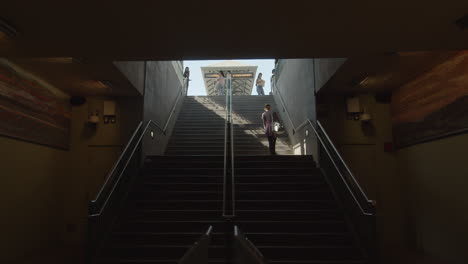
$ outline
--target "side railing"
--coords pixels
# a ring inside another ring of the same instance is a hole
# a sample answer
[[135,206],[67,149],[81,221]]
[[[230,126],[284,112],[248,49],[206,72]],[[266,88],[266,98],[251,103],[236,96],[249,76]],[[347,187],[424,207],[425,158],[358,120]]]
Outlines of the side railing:
[[234,264],[262,264],[266,263],[264,257],[260,251],[255,246],[241,231],[237,226],[234,226]]
[[376,216],[375,201],[370,200],[347,164],[333,143],[320,121],[314,121],[307,119],[299,125],[295,126],[284,103],[280,90],[276,88],[275,92],[278,96],[288,119],[294,131],[298,132],[306,128],[311,128],[317,138],[318,148],[318,163],[322,171],[326,176],[328,182],[329,182],[341,203],[362,245],[371,258],[375,258],[376,254]]
[[211,238],[213,227],[209,226],[208,230],[204,233],[184,255],[178,262],[178,264],[207,264],[209,255],[208,256],[208,251],[211,240]]
[[115,164],[105,182],[95,198],[89,203],[88,214],[88,238],[87,242],[88,252],[88,261],[92,260],[100,243],[108,232],[112,224],[119,212],[123,201],[125,200],[127,193],[140,171],[142,163],[142,142],[144,137],[152,127],[157,129],[163,131],[159,126],[152,121],[144,122],[140,123]]
[[144,155],[143,150],[143,142],[146,137],[156,138],[154,131],[158,131],[165,136],[171,120],[181,97],[185,92],[185,82],[180,89],[177,97],[163,128],[151,120],[144,122],[140,122],[118,159],[112,168],[99,192],[94,199],[89,202],[88,213],[87,262],[91,263],[101,243],[108,233],[113,223],[116,219],[120,211],[122,203],[126,198],[127,194],[133,183],[139,174],[142,167]]
[[362,246],[365,248],[367,253],[371,259],[375,260],[377,253],[377,249],[376,244],[377,240],[376,225],[376,214],[375,201],[368,198],[358,181],[333,143],[318,119],[314,127],[309,120],[308,123],[312,128],[319,142],[319,160],[320,168],[327,178],[341,202],[345,211],[351,222]]
[[226,85],[226,101],[225,130],[224,153],[223,189],[223,216],[229,218],[235,216],[235,187],[234,180],[235,182],[234,159],[234,130],[232,110],[232,81],[231,74],[227,72]]

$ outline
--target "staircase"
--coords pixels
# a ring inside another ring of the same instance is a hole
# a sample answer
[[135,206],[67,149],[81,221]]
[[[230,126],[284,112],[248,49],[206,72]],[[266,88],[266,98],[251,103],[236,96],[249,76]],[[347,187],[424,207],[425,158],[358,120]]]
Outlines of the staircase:
[[148,158],[141,180],[134,187],[129,194],[124,211],[113,227],[111,232],[99,254],[97,263],[127,263],[175,264],[193,244],[206,230],[209,225],[213,225],[214,229],[210,251],[212,263],[224,263],[225,251],[224,226],[221,218],[222,212],[222,185],[223,157],[219,156],[192,157],[182,156],[160,156]]
[[236,223],[250,240],[263,254],[268,263],[284,264],[289,263],[316,263],[339,264],[351,263],[356,264],[367,263],[362,251],[358,246],[333,195],[320,170],[316,168],[311,156],[248,156],[236,158]]
[[268,103],[276,110],[272,96],[234,96],[233,101],[235,124],[235,218],[227,220],[222,218],[223,197],[224,138],[225,118],[224,97],[186,97],[165,155],[147,157],[142,174],[128,195],[124,208],[99,252],[98,263],[150,263],[159,264],[176,263],[208,227],[212,224],[214,232],[209,251],[210,263],[231,263],[233,225],[239,226],[270,263],[288,264],[363,264],[369,262],[357,243],[341,209],[323,175],[310,156],[293,156],[287,141],[287,135],[283,135],[277,142],[277,156],[269,156],[267,139],[263,136],[261,115],[264,104]]
[[[225,96],[187,96],[185,100],[177,121],[166,151],[166,155],[224,155],[225,113]],[[264,134],[261,116],[265,104],[270,104],[273,110],[277,112],[273,97],[269,95],[267,96],[233,96],[233,111],[235,146],[234,150],[236,155],[269,155],[268,144],[267,138]],[[287,133],[278,136],[276,144],[276,152],[280,155],[289,155],[293,153],[289,145]]]
[[225,125],[225,96],[186,96],[166,151],[166,155],[215,155],[220,156],[224,155]]

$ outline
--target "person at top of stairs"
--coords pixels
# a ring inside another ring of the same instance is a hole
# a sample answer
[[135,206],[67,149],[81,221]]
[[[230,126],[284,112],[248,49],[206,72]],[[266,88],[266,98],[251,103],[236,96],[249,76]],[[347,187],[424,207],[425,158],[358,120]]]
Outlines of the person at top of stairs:
[[216,80],[216,87],[217,95],[222,96],[220,95],[224,95],[225,89],[225,75],[223,71],[219,71],[219,75],[217,79]]
[[257,94],[260,95],[265,95],[264,92],[264,91],[263,87],[265,86],[265,82],[262,78],[262,73],[259,73],[257,78],[256,83]]
[[274,115],[272,110],[270,104],[266,104],[264,108],[265,112],[263,113],[262,114],[263,126],[265,131],[265,135],[267,136],[269,144],[269,150],[271,155],[276,155],[275,147],[276,141],[276,135],[273,129],[273,127]]

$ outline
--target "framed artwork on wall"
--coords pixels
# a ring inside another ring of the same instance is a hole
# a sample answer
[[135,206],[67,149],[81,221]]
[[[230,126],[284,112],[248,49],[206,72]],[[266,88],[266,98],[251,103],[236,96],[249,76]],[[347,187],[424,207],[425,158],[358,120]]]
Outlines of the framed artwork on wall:
[[394,139],[396,147],[400,148],[445,137],[468,132],[468,51],[463,51],[454,56],[399,88],[393,93],[391,103],[393,130]]
[[71,111],[71,107],[69,103],[69,96],[27,72],[24,71],[8,61],[4,59],[0,59],[0,135],[48,146],[64,149],[69,149],[69,142]]

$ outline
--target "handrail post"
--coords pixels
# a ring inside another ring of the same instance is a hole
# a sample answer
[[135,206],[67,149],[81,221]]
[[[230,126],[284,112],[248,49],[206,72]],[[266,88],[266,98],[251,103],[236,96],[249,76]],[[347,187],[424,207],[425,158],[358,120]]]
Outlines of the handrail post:
[[234,229],[234,243],[235,241],[234,250],[235,250],[233,263],[238,264],[262,264],[266,263],[263,254],[259,250],[242,232],[235,224]]
[[211,242],[211,238],[213,227],[209,226],[208,230],[203,234],[200,237],[193,245],[192,247],[187,250],[187,251],[181,258],[177,263],[180,264],[195,264],[208,263],[208,248]]

